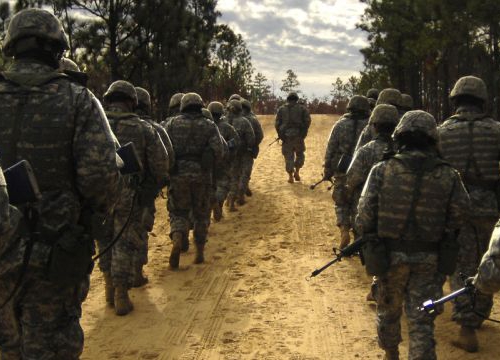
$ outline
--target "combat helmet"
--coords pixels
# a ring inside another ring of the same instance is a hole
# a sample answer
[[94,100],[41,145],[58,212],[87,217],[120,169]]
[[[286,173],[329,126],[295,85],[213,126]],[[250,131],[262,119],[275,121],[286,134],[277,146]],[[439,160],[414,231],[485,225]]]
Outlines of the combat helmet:
[[355,95],[350,99],[348,104],[347,106],[347,110],[351,112],[364,113],[369,114],[370,112],[370,105],[367,98],[365,96],[359,95]]
[[202,100],[201,96],[196,93],[191,92],[193,93],[187,93],[183,95],[181,100],[180,107],[180,111],[184,111],[191,107],[192,108],[197,108],[201,110],[204,106],[203,100]]
[[169,109],[180,107],[182,97],[186,94],[182,93],[175,93],[171,98],[169,104]]
[[229,98],[228,102],[229,101],[233,100],[235,99],[239,101],[241,101],[242,98],[241,97],[239,94],[232,94]]
[[438,136],[437,125],[434,117],[430,114],[424,111],[420,110],[415,110],[405,113],[396,127],[393,134],[394,139],[398,138],[401,134],[409,132],[420,132],[426,135],[430,138],[437,142],[438,142]]
[[400,107],[402,102],[401,93],[399,90],[392,88],[388,88],[383,90],[382,90],[379,95],[376,105],[383,104],[387,104],[392,105],[398,107]]
[[214,119],[210,111],[206,108],[202,108],[201,110],[204,117],[212,121],[214,121]]
[[293,91],[289,92],[289,93],[287,97],[287,101],[298,101],[299,99],[298,93],[296,91]]
[[235,99],[231,100],[230,100],[227,105],[227,109],[231,112],[235,114],[237,114],[241,113],[242,109],[242,105],[241,102]]
[[402,109],[409,111],[413,109],[414,105],[413,98],[408,94],[402,94],[401,97],[402,98],[401,105]]
[[141,87],[135,87],[136,92],[137,94],[138,102],[138,106],[142,107],[148,110],[151,108],[151,98],[149,92],[145,89]]
[[379,96],[379,90],[375,88],[372,88],[368,90],[366,96],[367,98],[377,100]]
[[[34,38],[46,40],[49,46],[52,46],[52,50],[56,50],[55,45],[60,48],[60,55],[62,55],[63,51],[69,48],[69,43],[61,23],[53,14],[45,10],[34,8],[23,10],[14,15],[10,21],[6,36],[4,40],[3,51],[7,57],[13,57],[16,53],[39,48],[39,46]],[[21,50],[17,45],[21,40],[23,41]]]
[[399,121],[399,113],[396,107],[392,105],[384,104],[380,104],[375,107],[372,112],[369,121],[370,124],[377,124],[388,123],[396,125]]
[[212,115],[215,114],[222,115],[224,112],[224,107],[222,103],[218,102],[211,102],[208,106],[208,110],[210,111]]
[[245,99],[243,99],[241,100],[242,108],[247,110],[249,111],[253,110],[251,108],[251,104],[249,100]]
[[60,59],[59,63],[59,67],[58,71],[60,72],[69,71],[76,72],[80,72],[78,65],[72,60],[68,58],[64,57]]
[[138,97],[137,92],[134,86],[130,83],[124,80],[119,80],[112,83],[104,95],[104,100],[110,99],[113,96],[119,95],[124,96],[128,98],[134,102],[134,106],[138,106]]
[[456,83],[450,94],[450,99],[454,99],[459,96],[463,96],[467,95],[481,100],[485,103],[488,99],[487,88],[485,82],[481,79],[477,77],[473,76],[466,76],[459,79]]

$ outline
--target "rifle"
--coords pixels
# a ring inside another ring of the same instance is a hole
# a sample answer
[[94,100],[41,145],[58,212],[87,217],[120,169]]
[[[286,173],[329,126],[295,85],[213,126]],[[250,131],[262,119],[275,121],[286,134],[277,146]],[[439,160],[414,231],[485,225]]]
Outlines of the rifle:
[[312,272],[308,279],[315,277],[334,264],[341,261],[345,257],[350,257],[356,253],[360,252],[361,248],[367,241],[367,239],[359,238],[354,242],[343,249],[337,252],[337,250],[335,247],[333,250],[336,259],[334,259],[319,269]]
[[279,137],[277,138],[272,142],[267,146],[270,147],[274,144],[280,141],[281,140]]
[[466,284],[466,286],[456,291],[437,300],[433,300],[431,299],[426,301],[418,308],[420,311],[424,311],[432,315],[435,311],[437,306],[453,300],[458,297],[466,294],[471,296],[475,290],[475,287],[471,284]]
[[311,191],[312,190],[316,190],[314,189],[322,183],[326,181],[328,181],[332,184],[328,189],[329,192],[333,187],[333,183],[331,179],[323,179],[314,184],[309,187]]

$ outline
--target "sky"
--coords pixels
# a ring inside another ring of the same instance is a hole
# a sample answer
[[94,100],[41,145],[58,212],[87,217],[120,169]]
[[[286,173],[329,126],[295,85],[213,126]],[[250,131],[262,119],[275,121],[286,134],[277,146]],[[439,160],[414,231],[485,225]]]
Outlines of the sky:
[[344,80],[353,75],[358,75],[363,68],[362,64],[363,58],[359,50],[367,45],[366,35],[355,27],[366,5],[357,0],[265,0],[257,1],[235,0],[218,0],[218,8],[222,15],[219,22],[229,24],[234,31],[242,35],[252,56],[252,62],[257,72],[262,72],[275,87],[277,95],[282,95],[279,89],[287,69],[291,69],[297,74],[301,91],[309,97],[313,95],[322,96],[329,95],[332,83],[338,76]]

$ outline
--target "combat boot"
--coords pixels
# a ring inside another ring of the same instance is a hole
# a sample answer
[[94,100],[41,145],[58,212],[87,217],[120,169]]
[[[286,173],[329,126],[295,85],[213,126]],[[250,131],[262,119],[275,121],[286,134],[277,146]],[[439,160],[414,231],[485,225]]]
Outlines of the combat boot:
[[222,204],[219,202],[218,202],[214,204],[213,208],[213,212],[214,220],[217,222],[221,221],[221,220],[223,216],[223,211]]
[[345,226],[340,226],[341,241],[339,247],[341,249],[343,249],[348,246],[350,242],[350,238],[349,227]]
[[479,347],[475,329],[471,327],[465,326],[461,326],[458,339],[453,341],[452,340],[452,345],[459,348],[471,353],[478,352],[478,347]]
[[186,234],[182,236],[181,251],[182,253],[186,253],[189,249],[190,245],[189,240],[189,236],[190,235]]
[[384,360],[399,360],[399,352],[398,348],[391,348],[389,349],[385,349],[385,353]]
[[114,299],[115,289],[113,285],[111,274],[106,272],[107,273],[103,273],[104,277],[105,285],[105,299],[107,304],[112,307],[114,306]]
[[249,197],[252,197],[253,193],[249,187],[248,186],[245,192],[245,195]]
[[169,260],[169,265],[170,263],[171,268],[176,269],[179,267],[180,256],[181,252],[183,238],[183,234],[180,232],[174,232],[172,235],[172,240],[173,244]]
[[297,181],[301,181],[300,173],[298,172],[300,172],[300,168],[296,168],[294,174],[294,179]]
[[127,315],[129,313],[134,309],[134,307],[129,297],[127,287],[123,286],[116,287],[114,296],[115,310],[116,315],[121,316]]
[[246,204],[245,197],[244,193],[242,193],[238,195],[238,197],[237,204],[241,206],[245,205]]
[[138,288],[143,286],[147,284],[149,280],[148,279],[143,273],[143,265],[141,264],[137,265],[136,266],[136,271],[135,271],[133,287]]
[[194,262],[194,264],[200,264],[204,262],[204,250],[205,244],[196,242],[196,254]]
[[288,172],[289,177],[288,182],[293,184],[294,183],[294,179],[293,172]]
[[236,212],[237,210],[235,204],[235,196],[233,195],[229,195],[227,200],[229,207],[229,211],[232,212]]

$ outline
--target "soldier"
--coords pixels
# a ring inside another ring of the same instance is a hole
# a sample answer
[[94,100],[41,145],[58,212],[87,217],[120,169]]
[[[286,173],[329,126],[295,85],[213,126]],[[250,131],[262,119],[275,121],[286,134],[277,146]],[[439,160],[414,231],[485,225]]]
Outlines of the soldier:
[[373,110],[376,105],[379,95],[379,90],[374,88],[372,88],[368,90],[366,96],[370,105],[371,110]]
[[407,112],[413,110],[414,106],[413,98],[408,94],[402,94],[401,97],[401,110],[405,112]]
[[[500,157],[500,124],[486,114],[486,102],[488,98],[486,86],[482,79],[471,76],[467,76],[458,80],[451,92],[450,97],[456,108],[456,114],[442,124],[439,128],[443,158],[459,171],[470,195],[472,207],[466,223],[460,230],[459,242],[461,246],[457,270],[450,280],[453,291],[463,286],[460,273],[471,276],[475,273],[482,256],[487,249],[491,233],[499,215],[496,193],[499,180],[500,169],[499,165]],[[493,303],[492,296],[479,293],[476,296],[474,309],[468,297],[462,297],[454,301],[453,318],[461,327],[458,340],[454,341],[454,345],[470,352],[478,351],[478,344],[475,330],[479,328],[484,320],[477,312],[487,317],[491,310]]]
[[[405,113],[401,110],[402,98],[401,93],[398,89],[388,88],[381,91],[377,101],[375,105],[385,104],[392,105],[396,107],[401,117]],[[357,150],[361,147],[366,144],[373,139],[374,135],[373,128],[368,124],[363,130],[360,136],[355,150]]]
[[243,111],[242,114],[250,123],[254,132],[255,136],[255,144],[251,152],[251,156],[247,156],[245,160],[245,164],[243,166],[244,177],[245,195],[252,196],[252,192],[249,187],[249,183],[251,175],[253,169],[254,161],[258,156],[259,152],[259,147],[264,137],[262,126],[256,116],[252,111],[251,104],[248,100],[244,99],[241,102]]
[[220,163],[224,154],[224,147],[221,136],[215,123],[204,117],[201,110],[204,106],[202,98],[197,93],[188,93],[182,97],[180,110],[181,114],[171,120],[167,125],[167,129],[173,144],[177,162],[176,171],[171,174],[170,185],[168,189],[168,210],[170,215],[171,237],[173,244],[169,261],[170,265],[173,269],[178,269],[183,239],[188,238],[190,226],[190,214],[193,221],[196,250],[195,265],[204,262],[204,252],[211,212],[210,204],[213,182],[213,167]]
[[147,254],[148,249],[144,250],[144,228],[143,211],[150,199],[144,200],[144,180],[150,176],[156,190],[166,185],[169,168],[169,160],[167,152],[158,134],[151,125],[141,119],[134,112],[138,104],[137,92],[131,83],[121,80],[111,84],[104,96],[105,108],[111,127],[121,144],[133,143],[143,167],[141,172],[127,177],[128,184],[123,190],[119,201],[115,209],[113,220],[109,222],[109,228],[107,234],[98,239],[99,249],[106,249],[124,228],[125,229],[114,246],[100,258],[99,266],[104,275],[106,302],[115,309],[115,313],[120,316],[126,315],[134,309],[128,294],[129,289],[134,285],[136,274],[139,270],[139,265]]
[[308,110],[303,106],[298,103],[299,98],[297,92],[292,91],[288,94],[287,103],[279,108],[276,117],[275,126],[278,136],[282,141],[282,153],[284,157],[286,165],[286,170],[289,176],[288,183],[294,183],[294,180],[300,181],[300,170],[303,166],[305,161],[305,150],[306,152],[305,140],[311,123],[311,119]]
[[[118,197],[120,178],[113,141],[105,127],[106,120],[92,94],[84,87],[67,75],[58,72],[60,58],[69,45],[61,23],[51,13],[40,9],[29,9],[18,12],[11,19],[3,45],[4,56],[14,57],[13,64],[0,77],[0,149],[3,167],[7,168],[22,159],[29,160],[43,197],[35,207],[19,206],[19,210],[24,214],[24,224],[20,226],[12,254],[0,260],[3,268],[16,271],[14,277],[1,279],[2,295],[5,287],[10,288],[12,297],[2,310],[2,330],[8,327],[14,331],[0,339],[3,357],[11,359],[78,359],[83,349],[83,332],[80,326],[81,304],[88,291],[88,277],[93,249],[91,230],[92,218],[104,218],[111,210]],[[4,316],[8,318],[9,325],[5,326]]]
[[332,196],[334,202],[337,222],[341,235],[340,249],[346,247],[350,241],[350,234],[349,232],[352,227],[352,223],[354,211],[351,207],[352,204],[347,195],[346,184],[346,172],[352,159],[356,143],[361,132],[367,124],[370,113],[370,109],[368,101],[364,96],[356,95],[351,98],[346,109],[350,111],[334,124],[329,139],[325,155],[324,170],[324,179],[328,180],[334,177],[334,186]]
[[233,212],[237,210],[235,206],[235,201],[238,200],[238,204],[243,205],[244,203],[245,189],[245,181],[244,164],[248,163],[248,158],[252,158],[252,150],[255,146],[255,134],[250,122],[246,118],[242,116],[242,105],[240,101],[233,99],[227,105],[227,115],[225,117],[229,124],[233,126],[237,133],[240,141],[233,166],[231,170],[231,178],[230,191],[228,195],[228,200],[229,211]]
[[233,168],[240,142],[238,134],[232,125],[228,123],[227,119],[223,117],[224,109],[223,105],[219,102],[213,102],[208,105],[208,109],[209,109],[222,137],[225,141],[228,147],[226,155],[220,166],[215,169],[215,179],[216,189],[214,198],[212,202],[212,208],[215,221],[220,221],[223,215],[223,205],[229,193],[231,181],[231,169]]
[[[151,173],[146,172],[145,177],[141,185],[141,189],[139,197],[140,210],[143,228],[140,237],[142,241],[141,246],[134,261],[134,268],[135,272],[133,284],[134,287],[140,287],[148,283],[148,279],[143,272],[143,267],[148,263],[148,240],[149,234],[153,229],[156,210],[154,201],[163,188],[159,187]],[[136,87],[138,101],[138,105],[135,112],[141,119],[151,125],[158,134],[167,151],[169,162],[169,169],[172,170],[174,157],[172,144],[164,128],[151,118],[151,99],[148,91],[140,87]]]
[[167,118],[163,121],[161,123],[161,127],[162,125],[165,129],[167,126],[167,124],[169,120],[174,118],[175,117],[180,114],[180,108],[181,100],[184,94],[185,93],[175,93],[171,98],[169,104],[169,114]]
[[234,100],[241,101],[242,99],[240,95],[238,94],[233,94],[229,97],[228,102],[232,100]]
[[477,274],[474,279],[473,283],[477,290],[485,294],[493,294],[500,291],[500,220],[496,225],[491,238],[488,250],[483,257],[478,269]]
[[438,157],[438,136],[435,119],[428,113],[421,111],[410,111],[403,116],[393,135],[397,151],[396,155],[375,165],[371,170],[359,202],[356,224],[364,239],[371,239],[362,251],[369,274],[379,276],[377,298],[377,325],[379,344],[385,351],[387,360],[399,359],[398,345],[401,341],[401,329],[400,320],[404,303],[409,331],[409,359],[436,360],[434,334],[434,317],[416,309],[425,299],[441,297],[445,275],[452,273],[457,259],[452,255],[457,246],[456,236],[468,207],[468,197],[457,171]]

